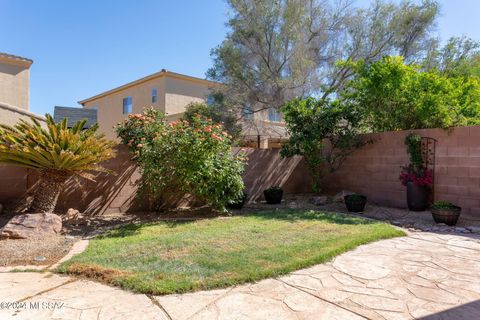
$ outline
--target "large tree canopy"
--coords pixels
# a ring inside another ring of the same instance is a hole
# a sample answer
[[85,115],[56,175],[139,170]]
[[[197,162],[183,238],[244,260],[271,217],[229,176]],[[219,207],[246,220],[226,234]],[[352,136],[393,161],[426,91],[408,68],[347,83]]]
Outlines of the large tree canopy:
[[325,98],[342,90],[346,81],[353,75],[353,71],[348,64],[337,65],[338,60],[356,61],[361,60],[366,62],[375,61],[386,55],[396,54],[404,56],[409,61],[423,59],[435,42],[432,32],[439,9],[435,1],[425,0],[418,4],[411,1],[404,1],[398,4],[378,0],[366,9],[356,8],[351,1],[339,0],[277,0],[227,0],[231,8],[231,17],[228,23],[229,31],[225,40],[211,52],[215,64],[207,73],[208,78],[225,83],[223,90],[229,106],[241,108],[247,105],[255,112],[272,107],[277,108],[293,98],[313,94]]
[[448,76],[436,70],[428,71],[422,71],[419,65],[405,64],[402,57],[395,57],[387,56],[376,62],[368,64],[362,61],[349,64],[356,72],[355,77],[348,83],[346,91],[341,95],[342,102],[359,111],[363,116],[366,130],[376,132],[428,128],[446,128],[454,126],[473,125],[480,123],[480,83],[478,78],[470,76]]

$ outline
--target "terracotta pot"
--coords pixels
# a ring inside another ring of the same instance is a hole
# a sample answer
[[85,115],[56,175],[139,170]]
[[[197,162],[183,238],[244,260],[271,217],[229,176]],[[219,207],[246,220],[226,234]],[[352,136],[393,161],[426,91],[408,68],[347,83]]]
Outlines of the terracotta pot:
[[437,223],[444,223],[450,226],[454,226],[457,222],[461,213],[461,207],[454,206],[456,207],[452,208],[431,208],[431,212],[434,220]]
[[427,207],[428,203],[428,191],[427,187],[418,185],[412,182],[407,182],[407,203],[409,210],[414,211],[425,211]]

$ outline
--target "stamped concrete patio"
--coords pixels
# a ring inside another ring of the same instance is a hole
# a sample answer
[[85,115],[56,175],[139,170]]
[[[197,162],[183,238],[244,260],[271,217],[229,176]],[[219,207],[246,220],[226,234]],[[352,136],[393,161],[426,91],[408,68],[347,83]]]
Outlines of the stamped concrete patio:
[[[231,288],[178,295],[154,296],[132,293],[91,281],[47,273],[0,273],[0,319],[276,319],[478,319],[480,314],[480,239],[475,235],[455,235],[415,232],[406,237],[381,241],[363,246],[339,256],[331,262],[295,272],[286,276]],[[14,307],[6,303],[15,301],[23,302]]]

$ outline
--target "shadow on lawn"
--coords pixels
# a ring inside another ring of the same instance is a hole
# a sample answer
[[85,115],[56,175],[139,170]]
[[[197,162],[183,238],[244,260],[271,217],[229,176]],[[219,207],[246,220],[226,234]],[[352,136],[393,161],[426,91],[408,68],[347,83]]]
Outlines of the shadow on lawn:
[[363,225],[379,223],[380,222],[370,219],[365,219],[361,217],[356,217],[343,214],[328,212],[317,211],[309,210],[284,210],[280,211],[266,211],[243,214],[240,216],[251,216],[256,217],[262,219],[273,219],[284,220],[294,222],[305,220],[305,221],[309,221],[314,220],[326,222],[334,224],[349,225]]
[[[314,220],[333,224],[346,225],[368,225],[382,222],[369,219],[365,219],[361,217],[356,217],[337,213],[308,210],[279,210],[277,211],[271,211],[251,212],[234,216],[230,218],[243,217],[253,217],[257,219],[268,220],[281,220],[289,222],[310,221]],[[169,228],[175,228],[182,225],[194,223],[202,219],[196,220],[183,220],[155,221],[144,223],[134,223],[122,226],[116,229],[114,229],[98,237],[101,238],[120,238],[137,235],[142,230],[140,229],[154,225],[162,224]],[[205,220],[210,220],[210,218]]]

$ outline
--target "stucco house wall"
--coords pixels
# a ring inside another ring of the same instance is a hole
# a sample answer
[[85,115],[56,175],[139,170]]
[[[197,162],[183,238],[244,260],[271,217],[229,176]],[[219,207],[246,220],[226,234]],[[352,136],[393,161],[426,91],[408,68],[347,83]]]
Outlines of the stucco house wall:
[[[114,139],[116,138],[113,127],[129,115],[123,113],[123,99],[127,97],[132,97],[132,113],[141,113],[144,108],[153,107],[167,114],[170,120],[177,120],[185,110],[186,106],[193,102],[203,102],[210,92],[211,88],[219,84],[206,80],[178,74],[164,70],[160,72],[143,78],[84,100],[78,102],[85,108],[97,108],[97,113],[99,128],[100,131],[105,133],[107,138]],[[157,89],[157,102],[152,104],[152,89]]]
[[29,69],[33,61],[29,59],[3,53],[0,53],[0,101],[9,105],[12,105],[25,110],[29,110],[29,85],[30,73]]

